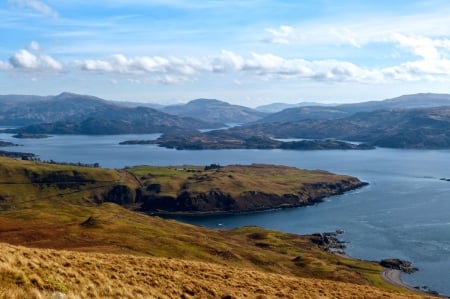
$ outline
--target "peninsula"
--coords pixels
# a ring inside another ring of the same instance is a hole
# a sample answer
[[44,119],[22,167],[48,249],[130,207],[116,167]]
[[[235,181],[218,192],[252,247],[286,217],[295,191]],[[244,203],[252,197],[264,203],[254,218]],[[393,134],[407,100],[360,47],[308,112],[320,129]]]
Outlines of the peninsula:
[[246,166],[238,165],[222,166],[214,164],[206,167],[191,166],[165,167],[140,166],[126,169],[140,179],[142,186],[136,196],[136,200],[140,205],[139,210],[155,214],[215,214],[240,213],[312,205],[322,201],[324,197],[340,194],[347,191],[361,187],[367,184],[354,177],[334,174],[320,170],[310,171],[291,167],[261,164],[254,164]]

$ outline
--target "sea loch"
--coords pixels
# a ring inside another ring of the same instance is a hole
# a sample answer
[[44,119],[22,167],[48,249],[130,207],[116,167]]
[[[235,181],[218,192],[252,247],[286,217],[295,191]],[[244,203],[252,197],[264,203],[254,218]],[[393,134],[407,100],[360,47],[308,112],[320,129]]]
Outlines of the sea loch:
[[403,150],[381,149],[365,151],[303,151],[257,150],[178,151],[161,148],[154,145],[117,145],[121,141],[133,139],[155,139],[158,135],[72,136],[56,136],[45,139],[14,139],[8,134],[0,134],[0,140],[18,143],[24,146],[2,148],[7,150],[36,153],[43,160],[93,163],[98,162],[102,167],[121,168],[127,166],[143,164],[160,165],[176,165],[187,164],[204,165],[213,163],[232,164],[266,163],[287,165],[310,169],[321,169],[355,176],[371,184],[361,189],[328,199],[324,203],[311,207],[281,210],[246,215],[187,218],[178,219],[195,224],[219,228],[228,228],[245,225],[256,225],[299,234],[306,234],[341,229],[345,231],[343,239],[348,242],[347,253],[358,258],[373,260],[392,257],[410,260],[420,271],[402,278],[413,286],[426,286],[441,293],[450,294],[450,216],[450,182],[441,179],[450,177],[450,150]]

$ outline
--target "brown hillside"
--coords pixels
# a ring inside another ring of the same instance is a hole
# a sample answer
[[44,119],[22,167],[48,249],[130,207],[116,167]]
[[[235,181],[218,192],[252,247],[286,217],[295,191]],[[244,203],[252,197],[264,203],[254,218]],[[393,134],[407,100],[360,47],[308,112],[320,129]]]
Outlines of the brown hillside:
[[383,291],[373,287],[316,279],[310,279],[264,273],[252,270],[206,263],[163,258],[133,256],[36,249],[0,244],[0,298],[16,299],[21,298],[189,298],[355,298],[427,298],[422,296],[406,294],[393,291]]

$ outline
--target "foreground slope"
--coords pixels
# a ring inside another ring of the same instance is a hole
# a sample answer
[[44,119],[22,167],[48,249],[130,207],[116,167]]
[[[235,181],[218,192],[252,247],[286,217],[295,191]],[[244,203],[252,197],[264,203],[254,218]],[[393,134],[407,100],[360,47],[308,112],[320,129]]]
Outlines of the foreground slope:
[[[358,294],[366,290],[370,294],[387,294],[393,298],[399,298],[399,294],[376,290],[370,285],[389,290],[401,290],[384,282],[380,275],[382,267],[375,263],[347,259],[327,252],[318,246],[316,236],[301,236],[253,227],[246,227],[230,230],[216,230],[199,227],[136,213],[122,206],[105,201],[112,198],[116,201],[121,200],[120,186],[127,186],[132,190],[140,187],[139,182],[130,173],[123,171],[49,164],[0,158],[0,241],[11,244],[39,248],[48,248],[74,251],[68,252],[0,246],[0,295],[9,299],[14,289],[18,298],[33,298],[33,292],[59,292],[86,297],[144,298],[149,296],[174,297],[183,294],[199,297],[242,296],[256,297],[259,291],[270,297],[304,294],[335,294],[329,296],[342,297],[340,291],[347,285],[349,294]],[[214,263],[207,265],[199,262]]]
[[219,298],[389,298],[427,298],[422,296],[391,291],[384,291],[371,286],[281,275],[208,263],[163,258],[66,251],[27,248],[0,243],[0,298],[54,298],[63,294],[67,294],[66,298]]

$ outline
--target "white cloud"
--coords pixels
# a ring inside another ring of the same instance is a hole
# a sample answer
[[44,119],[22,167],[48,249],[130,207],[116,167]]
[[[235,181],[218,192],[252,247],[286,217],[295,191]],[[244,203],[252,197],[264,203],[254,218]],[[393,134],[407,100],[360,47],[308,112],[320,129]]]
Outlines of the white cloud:
[[[164,84],[177,84],[192,81],[195,77],[205,73],[222,73],[246,75],[263,81],[278,80],[303,80],[337,82],[356,82],[373,83],[388,82],[393,80],[404,81],[415,81],[419,80],[434,81],[450,81],[450,61],[425,51],[426,55],[419,49],[418,53],[424,58],[419,60],[407,62],[384,68],[370,68],[359,66],[351,62],[331,59],[317,60],[308,60],[300,58],[286,58],[269,53],[260,53],[252,52],[246,57],[224,49],[219,55],[201,58],[190,58],[150,56],[128,57],[122,54],[113,55],[109,60],[89,60],[78,62],[82,70],[108,73],[131,74],[139,76],[148,74],[154,75],[153,79],[146,79],[147,82],[156,82]],[[440,45],[446,45],[446,41],[440,40]]]
[[127,57],[122,54],[117,54],[106,60],[90,60],[78,61],[76,62],[82,69],[87,71],[108,72],[127,74],[158,73],[176,73],[186,75],[191,75],[195,73],[197,68],[200,66],[199,62],[193,58],[188,58],[184,59],[175,57],[147,56]]
[[359,48],[369,43],[386,42],[392,42],[392,35],[395,33],[406,36],[426,36],[430,38],[438,38],[444,36],[450,36],[450,18],[448,18],[448,10],[444,10],[433,13],[421,13],[408,15],[382,16],[378,15],[374,17],[373,15],[359,16],[337,20],[323,19],[319,19],[316,21],[304,22],[293,25],[285,25],[278,27],[266,28],[264,31],[265,36],[262,40],[265,42],[306,46],[347,44]]
[[30,69],[34,69],[38,68],[39,64],[39,60],[38,60],[37,56],[36,56],[27,50],[23,49],[22,49],[13,54],[14,55],[10,58],[10,62],[13,66],[17,68]]
[[176,76],[166,75],[162,77],[157,79],[157,82],[161,84],[167,85],[171,85],[180,84],[190,81],[189,78],[181,76]]
[[59,62],[53,58],[47,55],[43,54],[35,54],[25,49],[21,49],[12,55],[9,61],[13,68],[26,70],[33,71],[59,71],[63,69],[63,65]]
[[432,39],[428,37],[420,36],[409,36],[396,33],[392,35],[392,40],[400,47],[410,50],[414,54],[421,57],[426,60],[435,60],[440,59],[444,56],[443,53],[445,51],[450,50],[450,39],[441,39],[443,38]]
[[290,26],[284,25],[283,25],[278,28],[266,28],[265,31],[268,35],[263,41],[276,44],[289,44],[292,42],[294,42],[299,39],[299,36],[294,28]]
[[32,41],[29,46],[29,50],[30,49],[34,51],[38,51],[42,50],[42,49],[39,43],[35,41]]
[[41,1],[37,0],[8,0],[8,3],[11,5],[26,9],[30,9],[35,11],[43,15],[53,17],[58,17],[58,13],[52,8],[48,5]]

